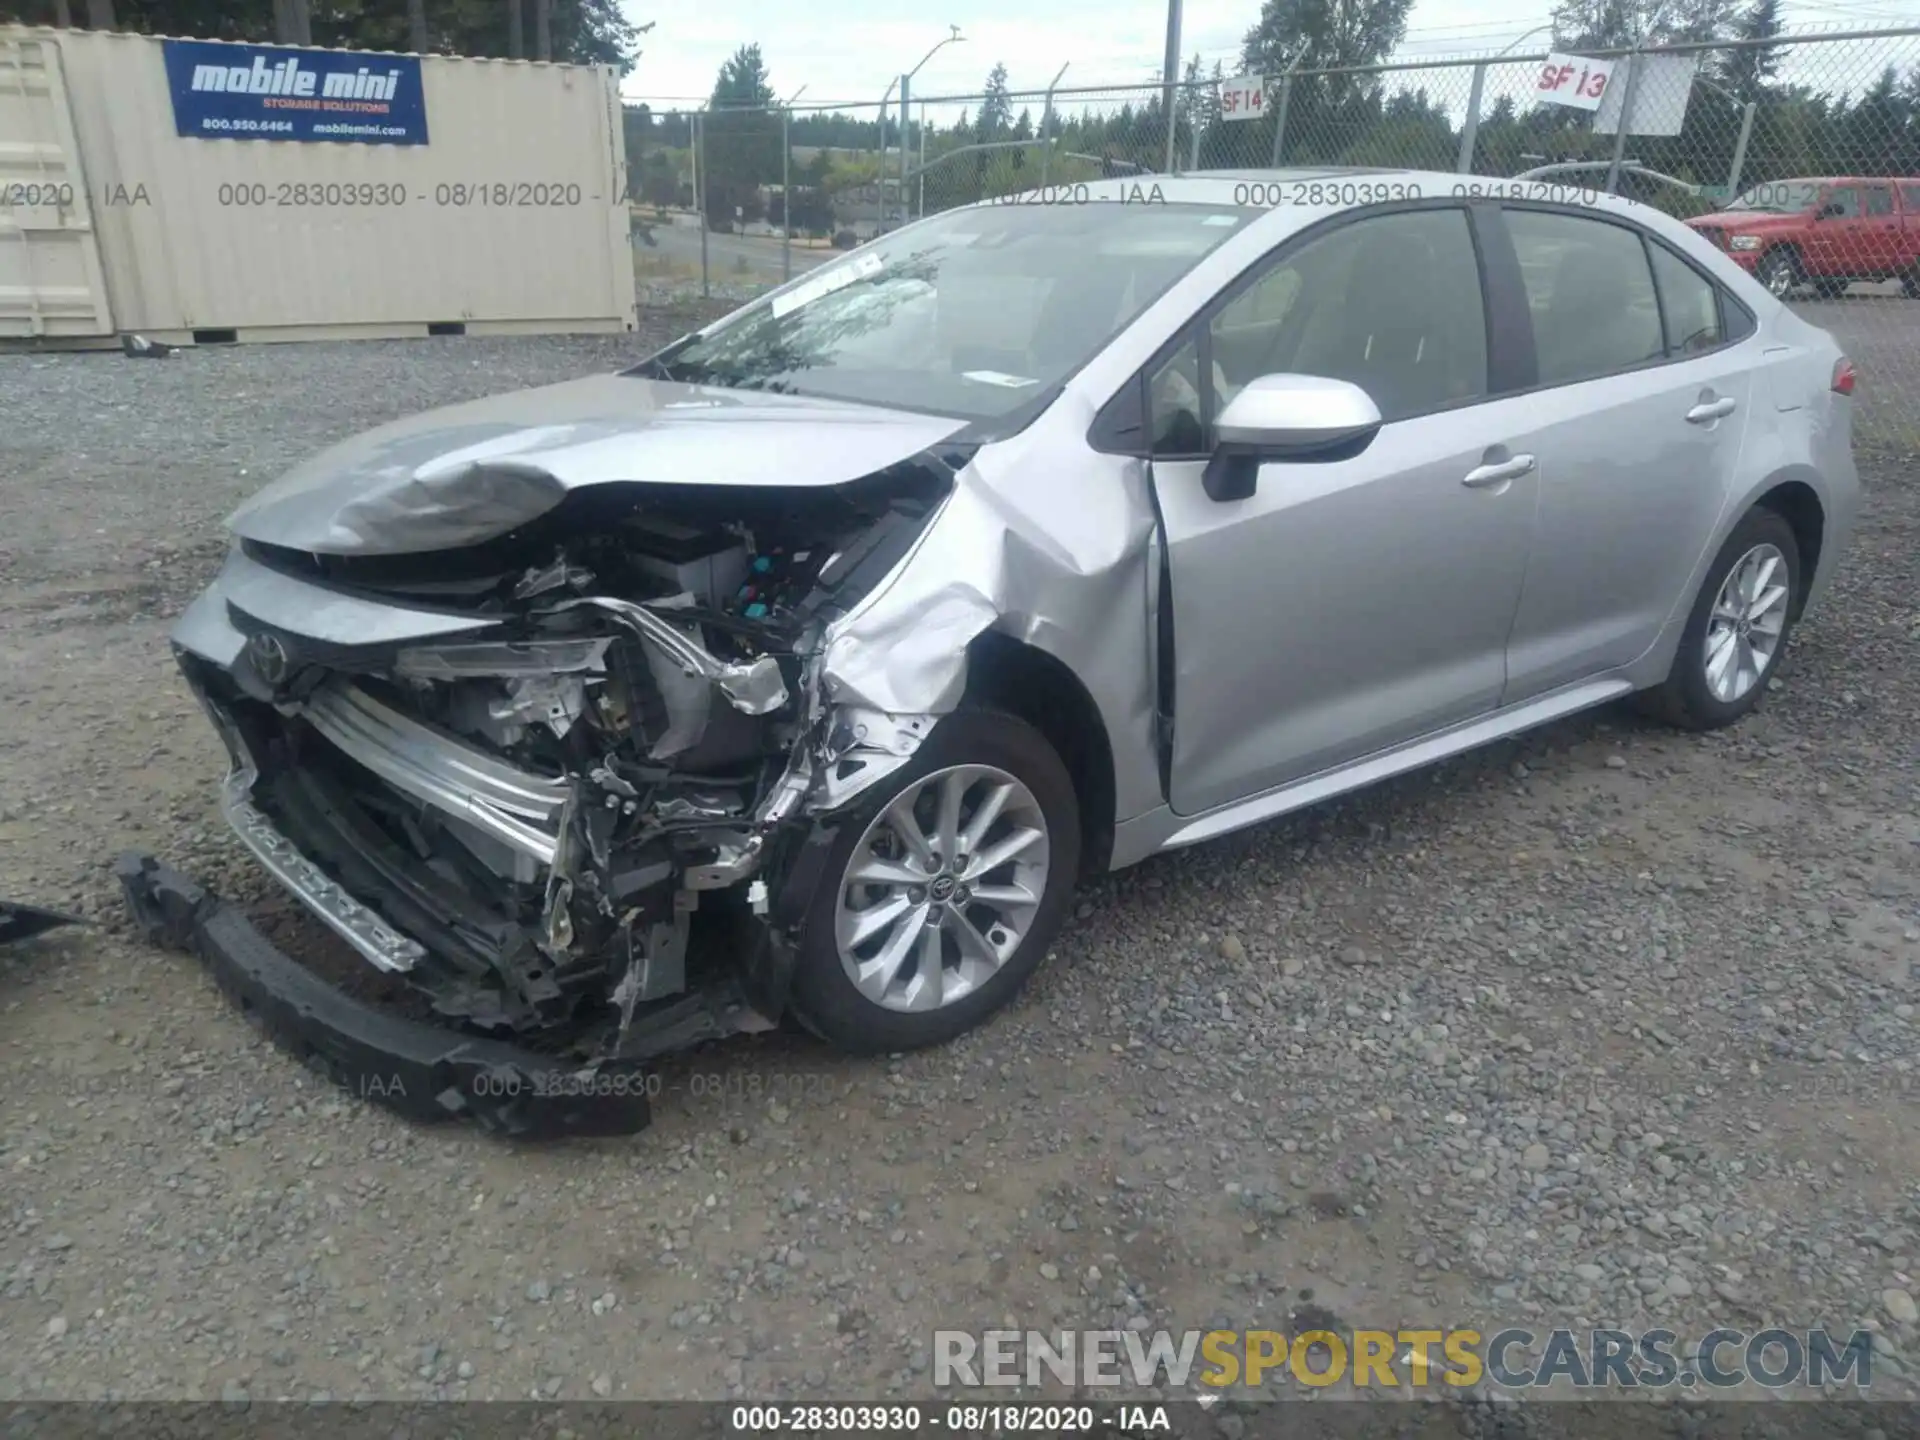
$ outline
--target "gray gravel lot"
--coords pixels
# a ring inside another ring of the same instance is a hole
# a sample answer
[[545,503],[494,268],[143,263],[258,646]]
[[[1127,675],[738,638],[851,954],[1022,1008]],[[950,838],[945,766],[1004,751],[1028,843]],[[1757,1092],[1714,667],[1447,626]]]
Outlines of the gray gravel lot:
[[1023,1001],[985,1031],[941,1051],[855,1062],[788,1034],[739,1040],[674,1064],[652,1130],[629,1140],[531,1148],[409,1125],[321,1085],[231,1012],[193,961],[136,942],[104,867],[122,845],[147,846],[231,895],[266,893],[213,814],[220,749],[171,667],[164,631],[218,559],[220,515],[274,472],[328,441],[427,405],[606,368],[691,324],[675,314],[626,339],[449,340],[200,350],[153,363],[114,356],[0,357],[0,895],[78,909],[98,923],[0,953],[0,1397],[691,1397],[921,1393],[933,1327],[1286,1325],[1305,1303],[1352,1326],[1663,1325],[1684,1334],[1773,1323],[1877,1329],[1876,1392],[1898,1393],[1920,1369],[1920,1139],[1915,1136],[1920,870],[1915,711],[1920,709],[1920,485],[1909,453],[1862,451],[1871,492],[1851,558],[1760,713],[1727,733],[1682,738],[1613,708],[1095,885]]

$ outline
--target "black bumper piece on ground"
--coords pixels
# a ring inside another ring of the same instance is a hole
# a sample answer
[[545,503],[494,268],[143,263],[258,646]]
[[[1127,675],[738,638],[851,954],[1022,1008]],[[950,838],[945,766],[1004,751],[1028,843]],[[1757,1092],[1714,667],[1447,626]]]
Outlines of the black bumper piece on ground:
[[270,944],[238,910],[148,855],[129,852],[114,867],[136,919],[151,941],[197,953],[226,994],[268,1034],[330,1080],[359,1096],[423,1122],[469,1119],[485,1130],[524,1139],[623,1136],[645,1128],[651,1119],[646,1076],[636,1063],[567,1068],[536,1052],[506,1043],[476,1038],[388,1014],[340,992]]
[[85,923],[77,917],[60,912],[0,900],[0,945],[26,939],[64,925]]

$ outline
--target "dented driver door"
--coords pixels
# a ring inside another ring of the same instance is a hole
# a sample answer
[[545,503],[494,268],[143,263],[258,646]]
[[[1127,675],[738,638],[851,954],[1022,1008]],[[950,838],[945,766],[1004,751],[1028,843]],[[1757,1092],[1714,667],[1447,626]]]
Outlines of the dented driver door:
[[[1477,270],[1462,210],[1425,208],[1357,220],[1307,240],[1200,322],[1148,383],[1153,476],[1169,557],[1174,682],[1170,806],[1179,815],[1201,814],[1493,710],[1506,677],[1506,646],[1525,574],[1538,497],[1537,474],[1508,444],[1525,429],[1525,399],[1489,399],[1488,357]],[[1259,374],[1312,374],[1353,381],[1372,397],[1386,421],[1360,454],[1262,462],[1250,497],[1214,500],[1203,485],[1219,401]]]

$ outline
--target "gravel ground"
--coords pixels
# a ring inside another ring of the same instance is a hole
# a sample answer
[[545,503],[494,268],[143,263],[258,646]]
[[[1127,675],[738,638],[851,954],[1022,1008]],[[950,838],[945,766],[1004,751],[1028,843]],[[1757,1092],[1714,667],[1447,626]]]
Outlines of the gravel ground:
[[0,1397],[867,1397],[923,1392],[933,1327],[1286,1325],[1299,1308],[1355,1326],[1468,1325],[1870,1326],[1880,1333],[1875,1392],[1896,1394],[1920,1368],[1920,1142],[1914,1131],[1920,826],[1915,807],[1920,495],[1910,454],[1862,453],[1871,492],[1850,560],[1760,713],[1727,733],[1683,738],[1609,709],[1090,887],[1048,967],[1004,1018],[950,1048],[893,1060],[848,1061],[789,1034],[737,1040],[672,1065],[653,1129],[629,1140],[530,1147],[406,1123],[325,1087],[247,1028],[193,962],[134,940],[104,866],[122,845],[150,847],[227,894],[263,893],[212,810],[220,750],[172,669],[163,634],[218,558],[218,517],[274,472],[326,442],[423,406],[605,368],[694,323],[683,313],[628,339],[449,340],[202,350],[151,363],[107,355],[0,358],[0,894],[79,910],[96,924],[0,953]]

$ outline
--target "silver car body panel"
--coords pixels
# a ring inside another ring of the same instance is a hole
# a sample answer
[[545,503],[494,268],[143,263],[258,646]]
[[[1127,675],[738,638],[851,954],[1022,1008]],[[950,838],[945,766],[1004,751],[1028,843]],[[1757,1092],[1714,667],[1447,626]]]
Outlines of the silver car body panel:
[[493,622],[486,618],[408,606],[390,600],[365,598],[292,576],[262,564],[237,548],[230,552],[215,586],[229,605],[267,626],[332,645],[359,646],[393,644],[472,633],[489,628]]
[[[1809,596],[1823,593],[1852,528],[1857,492],[1846,403],[1827,388],[1838,349],[1688,227],[1633,202],[1604,197],[1585,207],[1628,217],[1695,261],[1758,317],[1753,336],[1703,356],[1387,424],[1357,457],[1311,465],[1264,464],[1251,499],[1217,503],[1200,494],[1200,464],[1096,453],[1086,439],[1098,411],[1226,286],[1292,237],[1351,205],[1287,204],[1251,219],[1148,306],[1063,385],[1055,400],[1019,432],[977,448],[906,555],[819,639],[798,702],[810,722],[835,714],[854,737],[829,766],[802,752],[744,830],[688,886],[733,884],[753,875],[769,820],[841,807],[899,767],[968,690],[970,646],[992,632],[1055,658],[1097,711],[1112,759],[1113,868],[1260,821],[1656,683],[1666,674],[1703,574],[1741,514],[1780,484],[1807,485],[1827,518]],[[959,433],[960,421],[865,406],[674,386],[621,375],[477,402],[391,425],[313,458],[233,516],[240,537],[325,554],[380,554],[468,545],[527,522],[582,486],[611,483],[828,487],[907,460]],[[300,635],[347,644],[453,636],[485,622],[337,594],[236,555],[174,633],[183,649],[230,667],[241,647],[226,606]],[[315,722],[399,788],[549,862],[560,791],[480,771],[460,777],[440,735],[425,744],[336,695]],[[1176,699],[1170,788],[1162,777],[1157,620],[1163,558],[1171,572]],[[1499,445],[1539,463],[1500,488],[1464,489],[1459,478]],[[1166,201],[1233,204],[1238,175],[1156,179]],[[1702,426],[1685,415],[1707,393],[1736,400],[1727,418]],[[766,678],[743,675],[729,697],[743,711],[770,698]],[[1445,197],[1457,176],[1378,172]],[[1089,186],[1094,199],[1118,197],[1132,181]]]
[[243,504],[227,523],[243,539],[322,554],[373,555],[444,550],[486,541],[543,515],[574,490],[605,484],[814,487],[844,483],[909,458],[964,428],[960,420],[849,403],[665,383],[626,375],[603,375],[442,408],[385,425],[320,452]]

